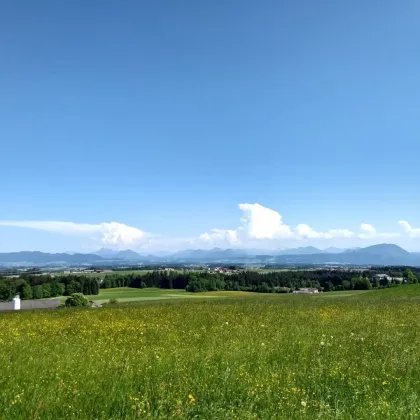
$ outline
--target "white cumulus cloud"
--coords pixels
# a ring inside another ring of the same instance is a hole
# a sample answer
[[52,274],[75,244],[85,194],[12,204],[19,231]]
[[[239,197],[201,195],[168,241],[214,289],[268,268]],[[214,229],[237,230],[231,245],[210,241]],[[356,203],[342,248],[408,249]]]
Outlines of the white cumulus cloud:
[[[229,241],[230,245],[252,243],[264,241],[280,241],[312,239],[329,239],[352,238],[357,236],[357,234],[345,228],[335,229],[331,229],[324,232],[316,230],[307,224],[302,223],[295,226],[294,228],[284,222],[282,216],[276,211],[258,204],[242,203],[238,208],[244,213],[240,221],[241,225],[234,230],[224,230],[214,229],[209,233],[205,233],[200,236],[201,241],[221,242],[222,237],[224,242]],[[365,224],[363,230],[369,230],[369,235],[371,235],[373,226]]]
[[[267,245],[270,242],[274,245],[281,243],[286,244],[291,241],[310,240],[324,240],[355,239],[371,241],[377,239],[383,240],[400,237],[400,233],[396,232],[387,233],[378,231],[372,224],[364,223],[360,224],[360,231],[353,231],[346,228],[336,228],[323,231],[319,231],[307,224],[301,223],[293,227],[285,223],[282,216],[276,211],[258,204],[243,203],[238,206],[243,213],[239,226],[233,230],[224,230],[214,229],[209,233],[205,233],[200,236],[200,241],[215,244],[244,245],[250,245],[254,246],[259,243]],[[400,222],[403,226],[406,232],[412,237],[420,237],[420,229],[413,228],[406,222]]]
[[419,238],[420,236],[420,228],[414,228],[406,221],[402,220],[398,222],[400,226],[402,226],[403,229],[405,233],[407,233],[410,238]]
[[117,247],[130,246],[138,246],[148,241],[148,234],[137,228],[116,222],[107,222],[96,224],[89,224],[58,221],[0,221],[0,226],[6,226],[33,229],[42,231],[59,233],[67,235],[82,236],[95,240],[104,245]]
[[221,246],[224,242],[228,245],[238,243],[238,238],[237,231],[233,230],[213,229],[208,233],[206,232],[199,236],[199,240],[207,243],[211,243],[215,246]]
[[299,224],[294,228],[295,238],[298,239],[328,239],[351,238],[355,236],[355,233],[347,229],[331,229],[325,232],[319,232],[314,229],[306,224]]
[[372,235],[375,235],[377,231],[375,227],[370,224],[369,224],[363,223],[365,224],[361,224],[360,229]]
[[378,232],[376,228],[370,224],[364,223],[360,226],[361,231],[363,232],[358,235],[358,238],[363,239],[381,239],[385,240],[395,238],[397,238],[401,236],[399,232]]
[[249,238],[254,239],[266,239],[285,238],[289,238],[293,235],[290,226],[284,224],[282,220],[282,216],[277,212],[271,209],[265,207],[257,203],[253,204],[243,203],[245,204],[239,204],[239,209],[243,211],[244,214],[241,220],[243,229]]
[[322,232],[318,232],[308,225],[306,224],[298,224],[295,228],[295,234],[297,238],[308,239],[317,239],[325,236]]
[[364,223],[362,223],[360,227],[360,228],[363,232],[358,235],[359,238],[362,239],[369,239],[373,238],[377,235],[377,231],[375,227],[370,224]]

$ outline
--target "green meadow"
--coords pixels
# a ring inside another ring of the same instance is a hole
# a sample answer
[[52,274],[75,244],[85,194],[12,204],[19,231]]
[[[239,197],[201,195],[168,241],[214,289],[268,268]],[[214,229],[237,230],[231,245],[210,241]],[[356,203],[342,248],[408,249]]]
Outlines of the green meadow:
[[[147,301],[154,300],[160,300],[190,298],[196,298],[199,296],[193,293],[189,293],[183,290],[168,290],[156,288],[149,288],[143,289],[125,287],[121,288],[105,289],[100,289],[100,293],[97,295],[91,295],[87,296],[88,299],[100,303],[105,303],[112,299],[116,299],[120,302]],[[63,303],[67,299],[66,295],[60,298]]]
[[420,416],[420,285],[406,285],[396,288],[365,292],[327,293],[316,295],[272,295],[224,292],[189,295],[185,292],[159,291],[152,289],[110,289],[96,297],[100,300],[119,299],[122,303],[98,309],[64,309],[0,314],[0,387],[0,419],[313,419],[412,419]]

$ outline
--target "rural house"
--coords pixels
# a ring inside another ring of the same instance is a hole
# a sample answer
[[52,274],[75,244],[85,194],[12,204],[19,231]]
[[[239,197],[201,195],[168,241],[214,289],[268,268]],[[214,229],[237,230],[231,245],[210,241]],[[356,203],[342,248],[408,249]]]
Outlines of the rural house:
[[294,293],[292,294],[308,294],[319,293],[319,290],[316,288],[301,288],[292,292]]

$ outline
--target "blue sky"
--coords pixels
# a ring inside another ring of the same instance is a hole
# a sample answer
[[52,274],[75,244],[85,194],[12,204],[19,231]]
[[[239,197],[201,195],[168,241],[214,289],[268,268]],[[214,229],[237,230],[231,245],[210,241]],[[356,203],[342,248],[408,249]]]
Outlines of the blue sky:
[[[389,241],[420,251],[420,206],[418,153],[420,149],[420,107],[419,2],[415,1],[261,1],[91,1],[87,2],[17,1],[0,4],[0,122],[2,198],[0,212],[0,251],[32,249],[49,251],[92,250],[103,245],[146,250],[220,246],[285,247],[303,244],[350,246]],[[282,215],[281,223],[257,207],[238,206],[257,204]],[[346,229],[354,235],[327,235],[328,230]],[[367,239],[362,224],[374,226]],[[308,225],[316,235],[295,226]]]

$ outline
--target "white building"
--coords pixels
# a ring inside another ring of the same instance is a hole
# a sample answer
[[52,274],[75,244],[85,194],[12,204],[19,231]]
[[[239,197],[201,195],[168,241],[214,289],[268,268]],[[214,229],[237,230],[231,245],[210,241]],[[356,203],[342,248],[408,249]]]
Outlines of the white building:
[[319,293],[319,290],[316,288],[301,288],[298,290],[293,291],[293,294],[308,294]]
[[20,310],[21,306],[21,302],[20,297],[21,296],[17,295],[13,298],[13,309],[16,310]]
[[393,281],[392,280],[402,283],[404,279],[401,277],[392,277],[386,274],[379,274],[375,275],[375,278],[379,280],[383,280],[385,279],[389,282]]

